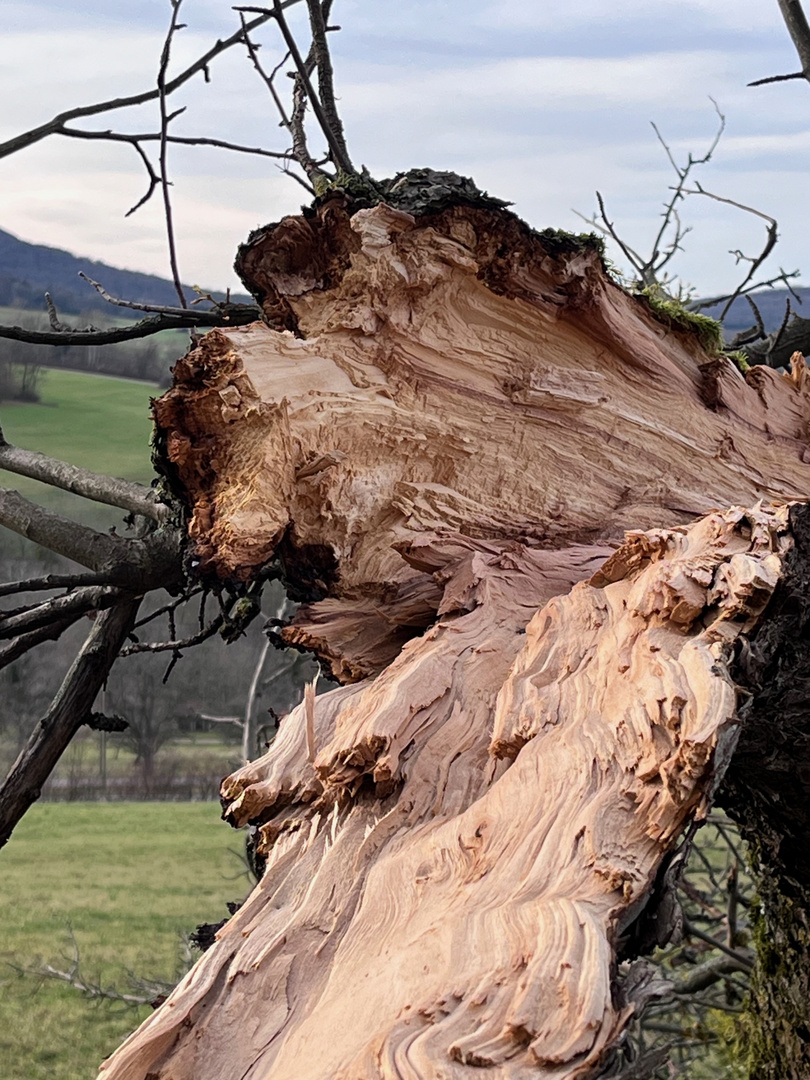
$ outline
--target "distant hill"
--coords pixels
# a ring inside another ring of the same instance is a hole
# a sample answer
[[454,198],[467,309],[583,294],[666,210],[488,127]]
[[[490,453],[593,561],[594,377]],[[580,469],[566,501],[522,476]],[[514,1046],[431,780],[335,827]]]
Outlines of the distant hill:
[[[80,258],[60,249],[28,243],[0,229],[0,305],[44,311],[43,293],[49,291],[60,313],[76,315],[88,310],[98,310],[106,306],[95,290],[78,276],[79,269],[101,283],[113,296],[137,302],[170,306],[177,306],[177,297],[172,282],[158,276],[123,270],[93,260]],[[759,291],[752,295],[761,313],[767,332],[777,329],[784,317],[786,300],[790,294],[785,287]],[[737,298],[725,322],[726,339],[754,325],[754,317],[745,298]],[[791,298],[792,309],[804,318],[810,318],[810,288],[796,288],[803,304]],[[717,318],[722,310],[723,304],[703,309],[703,313]],[[245,294],[231,294],[235,302],[251,303],[251,298]],[[216,299],[224,299],[224,292],[211,292]],[[187,286],[189,298],[194,292]]]
[[[798,302],[786,288],[776,288],[757,291],[751,295],[761,314],[767,332],[772,332],[780,326],[785,316],[786,302],[790,298],[792,311],[802,318],[810,318],[810,288],[797,288],[793,289],[803,302]],[[755,325],[755,317],[748,302],[743,298],[737,298],[724,322],[725,335],[727,340],[732,338],[739,332]],[[717,319],[721,313],[724,305],[721,304],[702,309],[701,313]]]
[[[97,261],[80,258],[60,249],[28,243],[0,229],[0,306],[44,310],[44,291],[50,292],[59,313],[76,315],[87,310],[96,310],[107,305],[92,287],[77,275],[80,270],[100,283],[115,297],[141,303],[171,306],[177,306],[178,299],[172,283],[158,276],[118,269]],[[244,294],[231,294],[234,301],[249,303],[252,299]],[[216,299],[225,299],[225,293],[211,292]],[[191,300],[194,296],[193,289],[186,287]]]

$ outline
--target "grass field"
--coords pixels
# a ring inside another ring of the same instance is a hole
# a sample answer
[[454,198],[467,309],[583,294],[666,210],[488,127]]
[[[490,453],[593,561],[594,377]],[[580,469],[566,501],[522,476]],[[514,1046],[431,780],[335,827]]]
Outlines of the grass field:
[[[0,423],[7,441],[22,448],[35,450],[92,470],[131,480],[149,483],[154,475],[150,463],[149,441],[152,429],[148,400],[159,393],[157,386],[113,377],[52,369],[43,372],[40,404],[4,403],[0,407]],[[25,496],[65,515],[74,516],[97,527],[106,527],[121,520],[123,512],[106,508],[102,510],[84,500],[23,477],[0,474],[2,483],[15,489]]]
[[34,449],[81,466],[128,479],[144,481],[150,479],[149,439],[151,434],[149,398],[159,392],[155,386],[129,380],[77,372],[49,369],[43,373],[40,404],[6,403],[2,404],[2,425],[8,441],[25,448]]
[[219,820],[219,807],[212,803],[53,803],[33,806],[0,854],[0,1074],[4,1080],[91,1080],[99,1064],[150,1011],[147,1006],[136,1010],[89,1000],[65,985],[16,974],[14,966],[29,969],[46,962],[63,969],[69,966],[72,949],[69,927],[78,945],[83,976],[93,981],[126,989],[128,970],[149,978],[171,981],[177,974],[181,937],[201,922],[215,922],[226,916],[226,901],[242,899],[250,887],[237,854],[242,851],[242,838]]

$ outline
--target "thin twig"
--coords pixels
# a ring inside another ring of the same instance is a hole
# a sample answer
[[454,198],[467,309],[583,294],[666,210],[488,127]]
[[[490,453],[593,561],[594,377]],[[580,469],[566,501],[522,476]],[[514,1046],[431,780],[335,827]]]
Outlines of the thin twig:
[[153,621],[168,612],[172,612],[198,594],[203,591],[202,586],[198,586],[188,592],[184,592],[181,596],[144,617],[134,624],[133,631]]
[[619,246],[635,270],[640,272],[643,266],[643,261],[618,235],[612,223],[607,217],[604,201],[601,194],[598,190],[596,194],[600,212],[605,230],[615,241]]
[[[660,272],[681,247],[681,241],[689,230],[682,228],[677,212],[677,203],[683,199],[686,192],[684,186],[693,168],[708,163],[711,159],[724,133],[726,121],[715,100],[710,98],[719,118],[718,129],[707,151],[700,157],[694,157],[690,151],[685,166],[678,165],[670,148],[655,123],[650,123],[678,178],[677,184],[671,189],[673,194],[664,207],[661,226],[653,242],[651,255],[641,270],[641,280],[644,285],[652,285],[658,282]],[[661,250],[665,236],[674,219],[675,225],[675,233],[661,259]]]
[[4,668],[32,649],[47,641],[56,640],[72,625],[82,617],[83,612],[77,612],[67,618],[53,622],[45,626],[21,635],[0,649],[0,669]]
[[275,86],[274,80],[278,72],[290,56],[289,50],[270,74],[265,71],[258,54],[258,47],[252,42],[247,28],[247,24],[243,10],[237,9],[243,29],[243,38],[250,58],[255,69],[264,82],[268,89],[281,118],[282,125],[289,133],[291,129],[290,120]]
[[0,613],[0,639],[11,638],[21,633],[32,631],[74,615],[79,615],[111,607],[122,596],[121,589],[108,586],[86,586],[61,596],[44,601],[16,614]]
[[31,578],[0,584],[0,597],[23,592],[41,591],[66,588],[71,589],[81,586],[105,584],[107,579],[103,573],[78,573],[58,575],[53,574],[42,577]]
[[[53,134],[60,133],[66,123],[81,118],[140,105],[158,99],[160,91],[156,88],[134,95],[105,101],[64,111],[45,123],[10,139],[0,144],[0,158],[13,154]],[[206,74],[212,60],[243,40],[243,32],[241,28],[228,38],[217,40],[211,48],[177,76],[165,84],[164,90],[166,98],[199,73]],[[246,25],[249,32],[266,23],[274,14],[263,9],[259,16]],[[281,6],[286,9],[302,0],[284,0]]]
[[140,653],[154,653],[170,651],[174,652],[196,646],[214,635],[224,623],[224,617],[220,615],[215,617],[202,631],[185,639],[150,643],[137,643],[122,648],[119,655],[125,657]]
[[744,256],[740,251],[736,253],[738,261],[742,260],[749,261],[751,265],[747,274],[737,289],[732,293],[719,317],[719,322],[723,321],[734,302],[751,280],[759,267],[771,253],[778,240],[778,225],[776,220],[763,212],[732,199],[714,194],[704,189],[700,184],[696,183],[694,190],[685,190],[685,194],[698,194],[703,195],[713,200],[736,208],[752,214],[768,222],[766,241],[761,253],[755,257]]
[[160,174],[160,183],[163,197],[164,213],[170,264],[174,286],[182,308],[187,309],[188,305],[181,283],[178,265],[171,202],[169,189],[170,185],[167,172],[168,128],[169,121],[167,108],[166,77],[170,60],[171,46],[174,35],[181,26],[178,22],[179,11],[184,0],[171,0],[172,14],[169,27],[162,50],[157,81],[160,116],[160,147],[159,152]]
[[315,188],[310,185],[304,178],[299,176],[288,167],[284,167],[280,169],[284,174],[286,176],[292,179],[305,189],[310,196],[315,197],[317,194]]
[[[744,865],[745,860],[741,850],[729,834],[726,828],[724,821],[715,815],[711,815],[708,819],[708,823],[714,827],[732,853],[738,865]],[[752,301],[748,298],[754,309],[756,315],[759,316],[759,313]]]

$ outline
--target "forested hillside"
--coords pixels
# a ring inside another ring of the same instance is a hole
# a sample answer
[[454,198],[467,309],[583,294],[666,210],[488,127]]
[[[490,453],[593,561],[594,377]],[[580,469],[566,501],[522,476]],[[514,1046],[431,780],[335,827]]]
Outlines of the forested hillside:
[[[89,259],[78,257],[60,249],[28,243],[0,229],[0,306],[44,310],[43,293],[48,290],[60,312],[78,314],[89,309],[96,309],[103,303],[91,286],[78,276],[80,270],[101,284],[114,296],[140,303],[172,306],[177,304],[177,296],[171,281],[156,276],[120,269]],[[224,292],[211,292],[216,299],[224,299]],[[249,303],[250,297],[244,296],[237,298]]]

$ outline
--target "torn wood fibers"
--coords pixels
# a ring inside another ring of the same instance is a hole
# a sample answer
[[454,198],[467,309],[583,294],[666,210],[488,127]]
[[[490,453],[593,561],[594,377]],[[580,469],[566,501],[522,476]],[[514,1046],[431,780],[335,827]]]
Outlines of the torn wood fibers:
[[617,1066],[623,1032],[644,988],[619,966],[657,877],[688,823],[705,812],[735,745],[738,721],[729,664],[736,640],[757,626],[792,542],[786,502],[805,498],[810,487],[808,395],[799,365],[791,379],[763,367],[743,375],[609,280],[596,245],[560,235],[534,233],[508,212],[460,204],[418,219],[382,205],[352,213],[344,197],[256,234],[240,253],[239,268],[262,304],[267,324],[208,333],[176,367],[174,386],[154,408],[172,466],[191,508],[190,533],[204,571],[247,580],[275,556],[302,605],[283,639],[314,650],[342,685],[293,710],[267,754],[223,782],[225,816],[232,824],[259,823],[267,868],[261,883],[169,999],[101,1068],[102,1080],[460,1080],[464,1078],[585,1078]]

